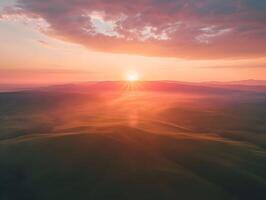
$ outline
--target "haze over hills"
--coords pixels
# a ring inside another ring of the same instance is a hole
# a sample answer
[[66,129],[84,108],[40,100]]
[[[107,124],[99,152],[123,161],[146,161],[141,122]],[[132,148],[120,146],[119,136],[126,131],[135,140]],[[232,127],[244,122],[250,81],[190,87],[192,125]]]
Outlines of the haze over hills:
[[[253,90],[255,89],[264,90],[266,86],[266,81],[262,80],[258,80],[248,79],[250,80],[230,81],[226,82],[226,81],[222,82],[216,81],[198,82],[194,82],[172,81],[167,80],[157,81],[140,81],[142,86],[140,87],[146,87],[146,86],[150,87],[153,83],[154,86],[159,83],[160,83],[160,87],[170,86],[175,87],[179,85],[184,85],[205,86],[212,87],[217,86],[221,86],[233,88],[234,85],[236,87],[234,88],[244,89],[244,88]],[[8,83],[10,84],[4,83],[0,84],[0,92],[17,91],[23,90],[27,90],[39,88],[45,88],[50,87],[55,88],[76,87],[78,86],[79,88],[84,87],[104,87],[104,86],[115,89],[118,86],[122,84],[123,86],[124,82],[125,81],[88,81],[90,82],[69,83],[52,85],[42,84],[16,84]]]
[[223,200],[234,199],[248,200],[253,199],[266,199],[266,169],[266,92],[232,88],[170,82],[111,82],[107,81],[46,87],[25,91],[0,93],[0,159],[5,161],[0,166],[0,187],[5,189],[0,191],[0,199],[20,199],[24,200],[39,199],[184,199],[219,199]]
[[266,85],[266,81],[264,80],[259,80],[250,79],[246,80],[235,81],[223,82],[216,82],[214,81],[210,82],[206,82],[204,83],[220,84],[238,85],[256,86],[264,86]]
[[266,0],[103,0],[0,0],[0,200],[266,200],[266,22]]

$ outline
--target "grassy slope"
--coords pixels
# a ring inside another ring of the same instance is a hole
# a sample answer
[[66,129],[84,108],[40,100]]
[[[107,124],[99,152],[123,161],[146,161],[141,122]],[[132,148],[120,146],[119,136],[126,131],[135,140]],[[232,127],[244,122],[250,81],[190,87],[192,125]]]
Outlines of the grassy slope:
[[1,136],[0,145],[0,199],[101,199],[225,199],[265,199],[266,181],[265,121],[264,100],[261,96],[257,98],[254,92],[253,98],[244,94],[238,98],[233,98],[232,92],[227,96],[225,92],[220,96],[209,94],[199,98],[192,95],[178,96],[161,93],[155,95],[148,93],[138,95],[108,95],[72,93],[45,92],[1,94],[0,99],[1,119],[0,124]]

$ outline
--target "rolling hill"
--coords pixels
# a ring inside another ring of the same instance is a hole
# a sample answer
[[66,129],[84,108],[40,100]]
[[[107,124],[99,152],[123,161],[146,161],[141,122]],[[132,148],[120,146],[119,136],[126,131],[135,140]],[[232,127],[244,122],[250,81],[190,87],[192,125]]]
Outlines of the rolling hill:
[[0,93],[0,177],[0,199],[42,200],[71,199],[186,199],[222,200],[237,199],[245,200],[266,198],[266,100],[266,93],[262,90],[252,90],[248,87],[218,87],[210,85],[192,84],[162,81],[160,82],[141,82],[132,84],[121,82],[96,82],[46,87],[24,91]]

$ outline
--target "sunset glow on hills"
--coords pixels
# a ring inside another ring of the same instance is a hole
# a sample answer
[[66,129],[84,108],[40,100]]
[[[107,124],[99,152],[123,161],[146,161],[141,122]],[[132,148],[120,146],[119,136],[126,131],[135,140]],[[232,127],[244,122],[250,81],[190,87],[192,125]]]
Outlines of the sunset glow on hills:
[[266,199],[266,12],[266,0],[76,0],[0,0],[0,183],[0,200],[262,200]]

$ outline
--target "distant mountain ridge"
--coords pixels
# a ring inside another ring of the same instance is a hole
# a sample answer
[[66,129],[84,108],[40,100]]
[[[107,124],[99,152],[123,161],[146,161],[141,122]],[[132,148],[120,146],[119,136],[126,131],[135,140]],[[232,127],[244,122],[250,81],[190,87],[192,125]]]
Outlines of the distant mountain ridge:
[[208,84],[212,84],[227,85],[225,84],[232,85],[239,85],[254,86],[266,86],[266,80],[258,80],[252,79],[249,79],[245,80],[236,81],[222,82],[214,81],[206,82],[201,82],[203,83]]
[[266,81],[262,80],[256,80],[250,79],[248,80],[226,82],[211,81],[207,82],[193,82],[171,81],[167,80],[155,81],[140,81],[133,83],[129,83],[125,81],[91,81],[85,82],[69,83],[57,85],[29,85],[7,84],[0,84],[0,92],[18,91],[25,90],[29,90],[33,89],[34,90],[38,89],[45,90],[57,90],[59,89],[83,91],[90,90],[118,90],[125,89],[125,87],[133,87],[137,90],[149,90],[172,91],[179,90],[177,91],[184,90],[196,90],[201,89],[208,90],[227,89],[225,90],[231,89],[231,90],[261,91],[266,92]]

